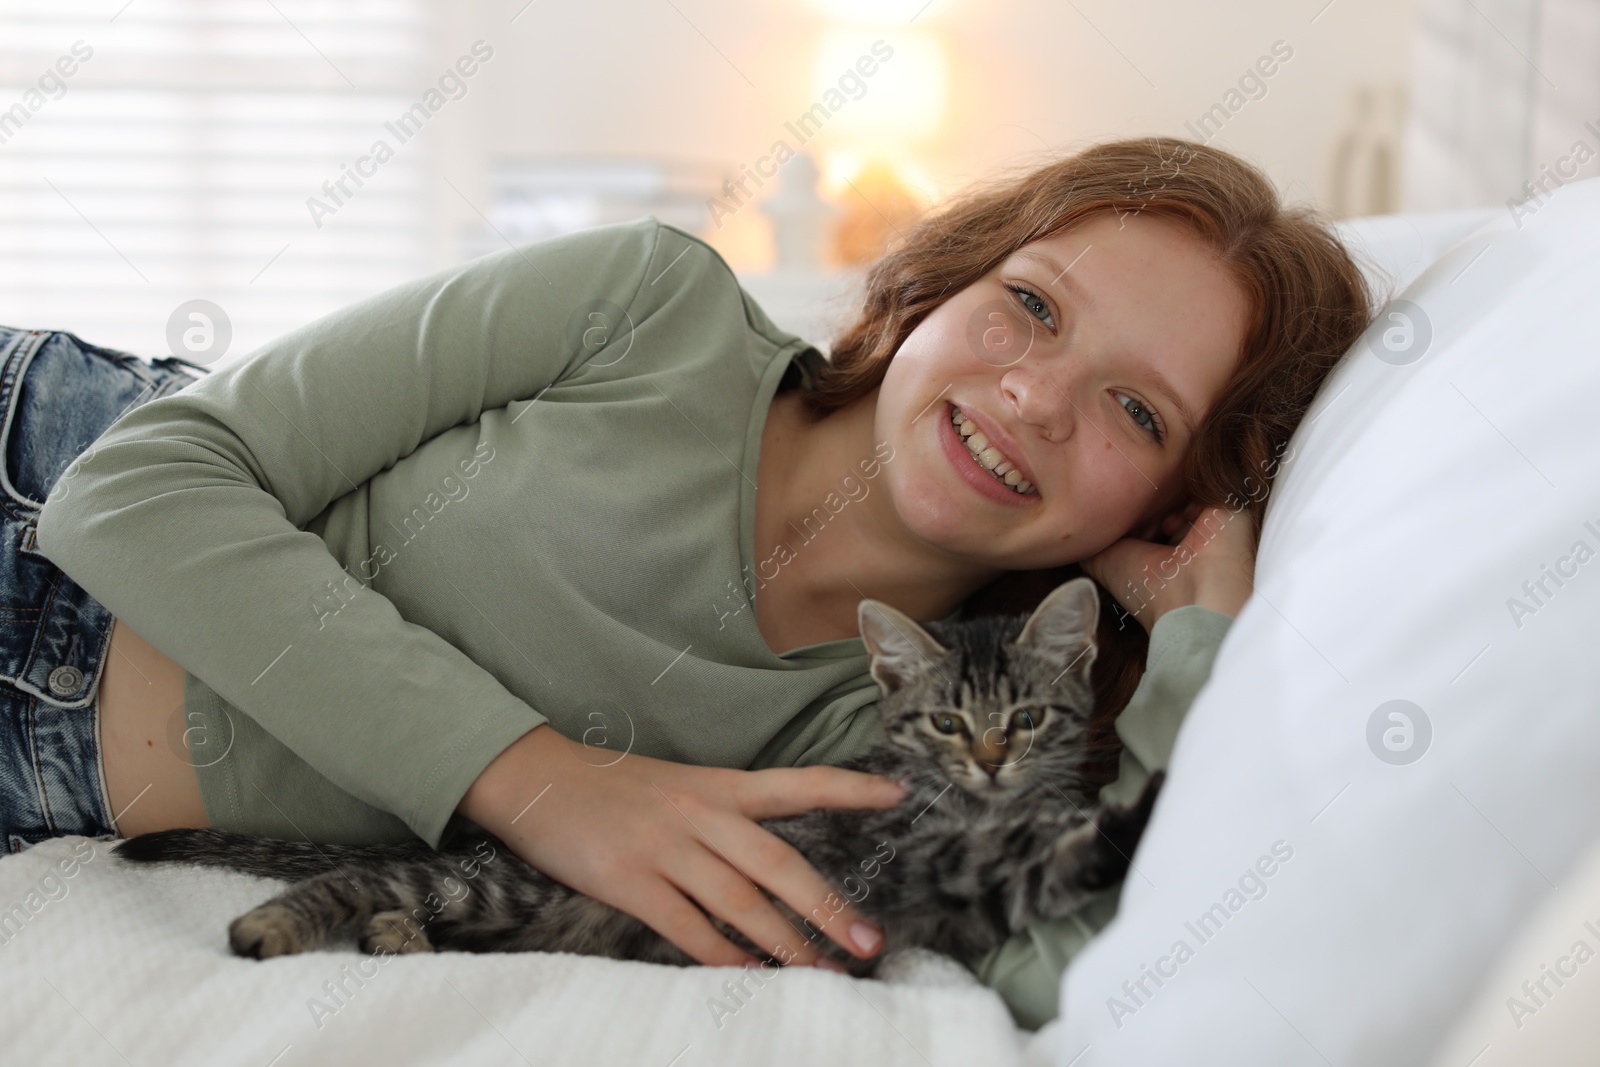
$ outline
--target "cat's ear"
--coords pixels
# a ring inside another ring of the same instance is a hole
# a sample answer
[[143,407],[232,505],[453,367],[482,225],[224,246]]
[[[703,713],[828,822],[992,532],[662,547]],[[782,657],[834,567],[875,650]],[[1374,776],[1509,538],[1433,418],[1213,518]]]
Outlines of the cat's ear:
[[925,671],[933,669],[936,662],[948,652],[915,621],[893,607],[876,600],[864,599],[858,606],[858,622],[863,640],[871,657],[870,673],[886,694],[904,686]]
[[1091,666],[1096,656],[1095,636],[1099,616],[1100,600],[1096,584],[1088,577],[1080,577],[1063,584],[1046,596],[1025,624],[1015,642],[1017,646],[1030,648],[1077,675],[1087,684]]

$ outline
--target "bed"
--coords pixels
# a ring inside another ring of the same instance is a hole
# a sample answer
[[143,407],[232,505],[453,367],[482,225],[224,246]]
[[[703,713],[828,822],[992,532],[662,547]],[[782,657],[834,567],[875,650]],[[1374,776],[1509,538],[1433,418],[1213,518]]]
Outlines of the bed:
[[0,861],[0,933],[9,1025],[0,1061],[21,1064],[248,1065],[252,1067],[366,1063],[631,1064],[647,1067],[771,1064],[1035,1065],[1049,1063],[1047,1041],[1015,1028],[1002,1002],[950,959],[917,951],[887,962],[887,981],[855,980],[805,967],[784,971],[736,996],[722,987],[745,974],[738,968],[678,968],[562,954],[410,954],[379,963],[349,947],[260,962],[232,957],[225,942],[228,921],[273,894],[281,883],[235,872],[189,868],[136,867],[116,861],[106,840],[57,838]]
[[[783,972],[738,994],[727,985],[745,972],[722,968],[681,969],[558,954],[405,956],[379,964],[346,948],[257,963],[227,953],[227,922],[274,892],[276,883],[240,873],[181,868],[136,868],[116,862],[106,842],[64,837],[0,860],[0,955],[7,971],[8,1063],[243,1064],[264,1067],[350,1062],[695,1065],[740,1064],[1072,1065],[1194,1061],[1183,1050],[1209,1049],[1205,1063],[1419,1063],[1430,1050],[1478,1042],[1469,1004],[1500,1004],[1488,971],[1531,911],[1551,898],[1526,871],[1496,880],[1512,859],[1495,853],[1483,892],[1461,903],[1428,872],[1386,853],[1404,840],[1360,842],[1372,819],[1405,816],[1423,784],[1458,780],[1562,879],[1592,834],[1586,818],[1541,838],[1480,778],[1447,762],[1463,733],[1490,744],[1491,727],[1465,713],[1441,716],[1434,764],[1397,776],[1353,734],[1335,744],[1337,758],[1361,761],[1362,790],[1337,791],[1340,768],[1308,760],[1297,746],[1322,726],[1287,727],[1273,710],[1305,704],[1292,685],[1323,686],[1315,677],[1266,692],[1256,685],[1262,655],[1300,666],[1312,657],[1283,626],[1333,596],[1301,528],[1333,522],[1318,485],[1338,483],[1384,417],[1385,372],[1431,366],[1495,315],[1494,302],[1542,263],[1496,210],[1360,219],[1344,227],[1380,292],[1434,308],[1426,350],[1410,356],[1385,318],[1324,390],[1269,516],[1258,581],[1277,606],[1246,605],[1180,738],[1167,791],[1136,860],[1151,876],[1204,898],[1272,841],[1270,825],[1215,826],[1204,805],[1254,804],[1264,818],[1312,816],[1297,869],[1286,863],[1272,893],[1233,922],[1242,931],[1128,1016],[1103,1008],[1170,930],[1171,901],[1131,886],[1118,920],[1068,971],[1061,1018],[1034,1034],[1015,1027],[1000,999],[952,961],[923,951],[887,960],[881,980],[858,980],[805,968]],[[1351,952],[1372,955],[1370,910],[1384,903],[1343,883],[1366,876],[1352,855],[1387,864],[1380,875],[1426,936],[1402,937],[1392,959],[1394,973],[1371,989],[1335,987],[1367,973],[1341,964]],[[1257,746],[1303,766],[1296,787],[1338,813],[1299,811],[1295,790],[1229,760],[1228,702],[1259,706]],[[1547,249],[1563,230],[1600,232],[1600,182],[1574,184],[1534,220]],[[1309,935],[1298,958],[1285,957],[1284,938],[1312,929],[1314,907],[1349,944]],[[1600,577],[1562,603],[1566,625],[1593,617]],[[1314,634],[1349,667],[1362,635]],[[1593,731],[1545,737],[1585,757]],[[1472,679],[1495,690],[1501,669],[1491,657]],[[1490,475],[1477,471],[1460,486],[1434,481],[1442,493],[1463,492]],[[1447,844],[1421,858],[1456,872]],[[1430,589],[1450,584],[1418,580],[1413,591],[1422,612]],[[1454,285],[1480,266],[1486,290]],[[1493,444],[1492,431],[1474,423],[1474,448]],[[1568,483],[1600,501],[1594,477]],[[1479,390],[1479,402],[1501,412],[1500,398]],[[1583,349],[1595,363],[1592,322]],[[1400,696],[1400,681],[1371,690]],[[1255,973],[1254,997],[1237,979]]]

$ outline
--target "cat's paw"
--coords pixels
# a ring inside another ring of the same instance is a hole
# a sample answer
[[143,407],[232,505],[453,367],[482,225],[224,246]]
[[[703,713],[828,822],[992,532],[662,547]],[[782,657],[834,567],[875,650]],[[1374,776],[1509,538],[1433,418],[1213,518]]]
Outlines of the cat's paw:
[[1013,932],[1019,932],[1035,922],[1064,919],[1079,907],[1090,892],[1116,884],[1126,866],[1125,858],[1119,871],[1107,857],[1112,850],[1093,822],[1081,824],[1057,837],[1046,855],[1041,858],[1042,871],[1019,882],[1008,910],[1008,921]]
[[257,908],[234,920],[229,927],[230,946],[236,955],[263,960],[278,956],[300,953],[308,947],[308,938],[295,914],[284,906],[269,903]]
[[1068,890],[1091,891],[1108,888],[1121,882],[1127,870],[1128,858],[1096,823],[1087,823],[1061,836],[1055,846],[1054,872],[1061,887]]
[[433,945],[411,915],[402,911],[387,911],[374,914],[367,922],[359,939],[359,948],[367,954],[383,953],[391,954],[435,951]]

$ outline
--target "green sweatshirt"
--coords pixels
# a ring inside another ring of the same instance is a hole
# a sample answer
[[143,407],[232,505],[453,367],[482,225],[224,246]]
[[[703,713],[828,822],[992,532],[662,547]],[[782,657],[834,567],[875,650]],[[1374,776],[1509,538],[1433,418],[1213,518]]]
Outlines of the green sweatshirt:
[[[648,217],[506,251],[397,287],[296,330],[183,390],[126,412],[61,479],[39,516],[38,544],[67,574],[186,671],[184,715],[208,819],[222,829],[323,842],[442,841],[468,824],[453,809],[487,763],[539,723],[596,746],[687,763],[747,769],[839,762],[870,747],[880,733],[864,644],[851,637],[773,654],[756,627],[751,599],[786,559],[754,547],[755,476],[765,414],[782,385],[810,386],[823,357],[767,319],[708,244]],[[788,542],[795,554],[828,537],[827,518],[868,494],[892,452],[883,444]],[[1168,697],[1145,730],[1174,729],[1188,703]]]

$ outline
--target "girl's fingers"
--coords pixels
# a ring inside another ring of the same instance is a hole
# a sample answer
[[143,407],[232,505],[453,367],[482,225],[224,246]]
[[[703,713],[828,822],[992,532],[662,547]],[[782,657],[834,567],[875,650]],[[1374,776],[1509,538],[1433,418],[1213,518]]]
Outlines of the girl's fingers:
[[1123,583],[1116,580],[1116,569],[1108,560],[1113,549],[1109,548],[1080,562],[1080,566],[1086,574],[1117,597]]
[[1209,545],[1216,541],[1227,551],[1248,553],[1253,551],[1252,527],[1247,514],[1219,507],[1204,508],[1196,518],[1195,526],[1202,531],[1204,544]]
[[1169,528],[1176,523],[1190,519],[1195,505],[1190,502],[1174,507],[1164,516],[1163,521],[1164,526]]
[[613,906],[635,917],[701,964],[711,966],[742,966],[760,961],[721,934],[702,911],[668,880],[658,877],[648,880],[647,886],[637,899],[614,902]]
[[1163,523],[1163,530],[1171,544],[1181,543],[1190,533],[1200,518],[1208,509],[1203,505],[1191,502],[1182,508],[1171,513]]
[[1170,547],[1131,538],[1125,538],[1080,563],[1086,572],[1126,606],[1130,586],[1136,586],[1146,571],[1153,572],[1172,551]]
[[770,768],[752,772],[734,771],[736,807],[751,819],[757,821],[824,808],[889,808],[900,802],[907,791],[889,777],[825,765],[796,768]]
[[751,879],[759,872],[740,870],[712,848],[686,850],[679,868],[669,874],[670,880],[705,909],[739,931],[755,945],[784,965],[810,966],[821,956],[804,928],[791,923]]
[[[736,856],[743,871],[852,955],[868,959],[882,947],[882,932],[855,910],[792,845],[754,822],[729,818],[723,825],[726,833],[718,832],[717,846],[729,856]],[[860,857],[858,862],[880,864],[893,861],[875,850]],[[817,953],[813,947],[804,956],[808,961],[815,960]],[[866,944],[855,939],[859,932],[869,935]],[[808,938],[799,936],[799,942],[810,945]],[[780,914],[768,903],[774,915]]]

